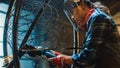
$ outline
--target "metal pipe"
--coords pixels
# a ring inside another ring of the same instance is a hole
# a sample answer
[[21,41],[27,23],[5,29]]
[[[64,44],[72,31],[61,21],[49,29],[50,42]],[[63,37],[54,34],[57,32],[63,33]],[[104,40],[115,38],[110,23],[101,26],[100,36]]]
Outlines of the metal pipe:
[[73,28],[74,41],[74,45],[73,48],[74,46],[73,54],[76,54],[77,52],[77,37],[76,26],[73,22],[69,16],[67,11],[65,10],[63,10],[65,14],[70,22]]
[[4,28],[3,41],[3,51],[4,57],[8,56],[8,52],[7,54],[8,51],[7,50],[7,37],[8,31],[7,33],[8,29],[8,26],[11,13],[12,9],[13,6],[16,0],[11,0],[9,7],[7,12],[5,21]]
[[[71,19],[68,14],[69,12],[67,10],[63,10],[65,14],[70,22],[73,28],[73,33],[74,39],[74,43],[73,48],[74,46],[73,54],[76,54],[77,52],[77,37],[76,26]],[[71,65],[71,68],[75,68],[75,66],[73,65]]]
[[20,12],[21,6],[23,2],[23,0],[16,0],[15,12],[13,24],[12,36],[12,40],[13,52],[13,65],[14,63],[13,67],[18,68],[20,68],[19,60],[18,51],[18,36],[17,38],[18,34],[18,31],[17,33],[18,29],[18,23]]
[[[38,13],[37,15],[33,21],[30,27],[23,40],[21,44],[19,49],[22,49],[25,45],[25,44],[27,41],[34,27],[38,21],[41,14],[42,14],[43,10],[43,8],[41,8]],[[45,3],[49,3],[49,0],[48,0],[46,1],[45,2]],[[47,5],[43,6],[46,7],[46,6]]]

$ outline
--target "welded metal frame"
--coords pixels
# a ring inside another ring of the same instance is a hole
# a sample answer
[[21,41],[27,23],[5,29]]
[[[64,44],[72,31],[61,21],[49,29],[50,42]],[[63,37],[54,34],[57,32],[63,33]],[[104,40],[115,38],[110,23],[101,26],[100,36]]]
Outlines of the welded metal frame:
[[[29,29],[28,30],[28,31],[25,36],[19,49],[18,46],[18,34],[17,36],[18,32],[18,22],[20,14],[20,10],[23,2],[23,0],[11,0],[7,13],[5,23],[3,40],[3,44],[4,52],[3,50],[4,54],[4,57],[7,57],[8,55],[7,51],[8,53],[7,48],[7,37],[8,31],[7,33],[8,29],[9,26],[8,26],[10,18],[11,12],[13,7],[15,7],[14,17],[13,15],[14,19],[13,20],[12,35],[12,40],[13,54],[13,59],[7,67],[8,68],[20,68],[20,64],[19,60],[20,58],[18,54],[20,49],[22,49],[22,46],[23,48],[26,43],[35,25],[37,24],[38,20],[42,13],[44,8],[46,7],[46,5],[44,6],[45,7],[40,9],[37,15],[33,21]],[[49,0],[46,0],[45,3],[49,3]]]

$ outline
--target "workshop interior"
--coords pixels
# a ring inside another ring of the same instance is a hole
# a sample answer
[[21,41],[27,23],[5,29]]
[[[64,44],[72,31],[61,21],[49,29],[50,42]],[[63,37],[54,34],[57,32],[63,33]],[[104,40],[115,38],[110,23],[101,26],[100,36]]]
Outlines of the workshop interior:
[[[84,39],[85,33],[84,31],[80,31],[78,27],[73,23],[75,22],[71,20],[70,15],[70,4],[69,6],[71,0],[0,0],[0,68],[7,68],[5,67],[9,64],[14,67],[15,66],[19,66],[14,68],[27,68],[25,67],[32,68],[58,68],[54,65],[50,64],[47,60],[47,58],[43,55],[41,54],[45,51],[43,50],[54,50],[64,54],[71,55],[75,53],[79,53],[82,44]],[[92,2],[96,2],[98,1],[105,5],[110,9],[111,17],[115,22],[118,28],[119,33],[120,35],[120,0],[91,0]],[[39,51],[40,55],[35,56],[33,52],[32,54],[29,52],[34,51],[34,48],[37,48],[40,52]],[[68,66],[68,68],[73,68],[70,66]]]

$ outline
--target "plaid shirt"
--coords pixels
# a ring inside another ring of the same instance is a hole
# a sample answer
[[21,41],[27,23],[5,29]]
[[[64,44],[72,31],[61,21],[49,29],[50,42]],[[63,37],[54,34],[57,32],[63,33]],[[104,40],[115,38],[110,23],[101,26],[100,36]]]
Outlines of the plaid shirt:
[[94,11],[88,20],[87,23],[87,29],[88,31],[86,33],[86,38],[83,44],[82,48],[83,48],[80,52],[79,54],[74,54],[72,57],[72,58],[74,61],[76,66],[80,67],[78,68],[83,68],[88,67],[92,65],[95,65],[91,68],[119,68],[120,66],[120,52],[119,54],[120,50],[120,37],[115,24],[113,20],[106,14],[99,9],[97,8],[96,7]]

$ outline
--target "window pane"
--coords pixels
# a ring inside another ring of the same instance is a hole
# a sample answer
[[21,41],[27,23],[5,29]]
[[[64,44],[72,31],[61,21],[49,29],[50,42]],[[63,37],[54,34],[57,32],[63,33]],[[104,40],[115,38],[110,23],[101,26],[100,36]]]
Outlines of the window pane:
[[4,26],[5,18],[6,18],[6,14],[0,13],[0,26]]
[[3,41],[3,28],[0,28],[0,41]]
[[0,4],[0,10],[6,12],[7,12],[8,6],[7,4],[1,3]]

